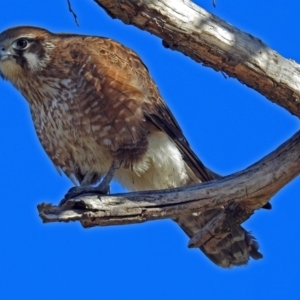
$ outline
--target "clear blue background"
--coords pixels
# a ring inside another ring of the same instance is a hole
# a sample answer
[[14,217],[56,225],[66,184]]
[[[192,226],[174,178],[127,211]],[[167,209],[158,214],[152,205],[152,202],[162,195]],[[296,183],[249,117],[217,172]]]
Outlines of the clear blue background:
[[[0,299],[173,299],[299,299],[300,239],[299,201],[300,182],[297,178],[272,198],[272,211],[259,210],[244,226],[258,238],[265,259],[258,261],[250,261],[248,266],[226,270],[216,267],[197,250],[187,249],[188,239],[175,223],[165,220],[127,226],[101,227],[85,230],[77,223],[43,224],[37,215],[36,205],[44,201],[57,203],[72,185],[67,178],[59,176],[38,142],[31,120],[27,103],[18,92],[8,82],[0,81],[0,167],[1,189],[0,248]],[[161,46],[161,39],[112,19],[92,1],[72,0],[73,9],[78,15],[80,27],[76,26],[72,15],[68,12],[67,1],[41,1],[1,0],[0,31],[15,25],[32,25],[44,27],[52,31],[90,34],[110,37],[123,43],[137,51],[148,66],[166,101],[176,116],[193,148],[207,166],[224,175],[238,171],[250,165],[277,147],[299,129],[298,120],[292,115],[234,79],[225,79],[223,75],[194,62],[189,58]],[[299,16],[300,4],[299,0],[281,1],[245,1],[217,0],[217,8],[213,8],[211,0],[196,1],[204,8],[237,27],[260,38],[283,56],[300,62],[299,39],[300,20]],[[114,184],[114,191],[120,191],[120,187]]]

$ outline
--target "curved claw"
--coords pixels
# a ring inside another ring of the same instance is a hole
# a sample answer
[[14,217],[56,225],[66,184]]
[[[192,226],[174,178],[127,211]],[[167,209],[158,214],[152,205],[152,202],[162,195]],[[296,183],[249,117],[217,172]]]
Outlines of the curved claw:
[[70,188],[68,192],[65,194],[64,199],[60,202],[60,206],[64,204],[67,200],[71,199],[83,194],[92,193],[102,194],[105,195],[109,193],[110,191],[110,185],[102,187],[102,186],[93,187],[85,186],[77,186]]
[[76,186],[69,189],[69,190],[64,197],[67,200],[71,199],[83,194],[88,193],[95,192],[95,188],[94,187],[82,186]]

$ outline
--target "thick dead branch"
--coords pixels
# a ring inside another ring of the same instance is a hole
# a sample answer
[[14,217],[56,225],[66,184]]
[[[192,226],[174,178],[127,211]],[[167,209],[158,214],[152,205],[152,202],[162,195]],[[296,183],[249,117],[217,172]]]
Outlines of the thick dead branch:
[[83,227],[114,225],[135,223],[164,218],[173,218],[180,214],[191,213],[229,205],[229,209],[225,209],[221,216],[214,219],[198,234],[190,242],[191,247],[198,246],[205,242],[209,234],[214,234],[217,229],[226,231],[226,227],[233,225],[226,223],[226,219],[230,219],[239,224],[249,217],[255,210],[267,203],[270,198],[300,172],[299,158],[300,154],[300,131],[284,144],[263,159],[245,170],[218,180],[192,186],[170,190],[141,192],[103,196],[104,195],[85,195],[66,201],[61,207],[43,203],[38,206],[39,213],[44,222],[80,221]]
[[295,115],[300,116],[300,66],[293,61],[284,58],[270,48],[259,39],[245,33],[204,10],[188,0],[95,0],[111,17],[121,19],[124,23],[131,24],[156,35],[162,39],[165,46],[181,52],[195,60],[218,71],[222,71],[261,93],[269,99],[283,107]]

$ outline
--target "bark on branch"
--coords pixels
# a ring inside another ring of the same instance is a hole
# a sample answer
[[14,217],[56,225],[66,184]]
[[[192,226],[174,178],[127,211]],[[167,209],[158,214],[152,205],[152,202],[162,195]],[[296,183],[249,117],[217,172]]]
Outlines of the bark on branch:
[[[266,204],[270,198],[300,172],[299,158],[300,154],[300,132],[298,132],[284,144],[260,161],[245,170],[223,178],[219,180],[192,186],[170,190],[141,192],[103,196],[104,195],[86,195],[69,200],[61,206],[55,206],[45,203],[38,205],[39,214],[44,222],[80,221],[83,227],[116,225],[143,222],[150,220],[175,217],[179,214],[192,213],[229,205],[222,213],[201,230],[190,242],[191,247],[199,246],[207,240],[207,236],[222,231],[227,232],[232,226],[232,220],[237,224],[241,223],[252,214],[254,210]],[[230,224],[225,220],[231,220]]]
[[284,58],[275,51],[271,49],[259,39],[238,29],[206,11],[188,0],[95,0],[111,17],[120,19],[127,24],[132,24],[161,38],[165,46],[181,52],[204,65],[223,72],[256,90],[270,100],[285,108],[295,115],[300,116],[300,67],[296,62]]

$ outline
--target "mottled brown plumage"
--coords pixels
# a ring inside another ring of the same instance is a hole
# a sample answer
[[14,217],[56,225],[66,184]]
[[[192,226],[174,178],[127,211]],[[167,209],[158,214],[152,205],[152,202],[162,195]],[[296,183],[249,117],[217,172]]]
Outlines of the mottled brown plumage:
[[[204,166],[191,149],[174,117],[164,102],[146,67],[136,53],[120,44],[107,38],[66,34],[55,34],[43,29],[32,27],[15,27],[0,33],[0,73],[3,78],[9,80],[23,95],[28,101],[37,134],[45,150],[57,168],[62,171],[76,184],[87,186],[98,182],[107,172],[114,160],[118,161],[122,164],[113,177],[129,190],[145,190],[171,188],[215,179],[215,175]],[[203,247],[201,249],[210,259],[220,266],[227,267],[248,263],[249,257],[260,258],[257,243],[241,226],[232,230],[231,234],[220,241],[214,250]],[[189,236],[192,236],[220,210],[216,209],[197,215],[184,215],[175,220]]]

